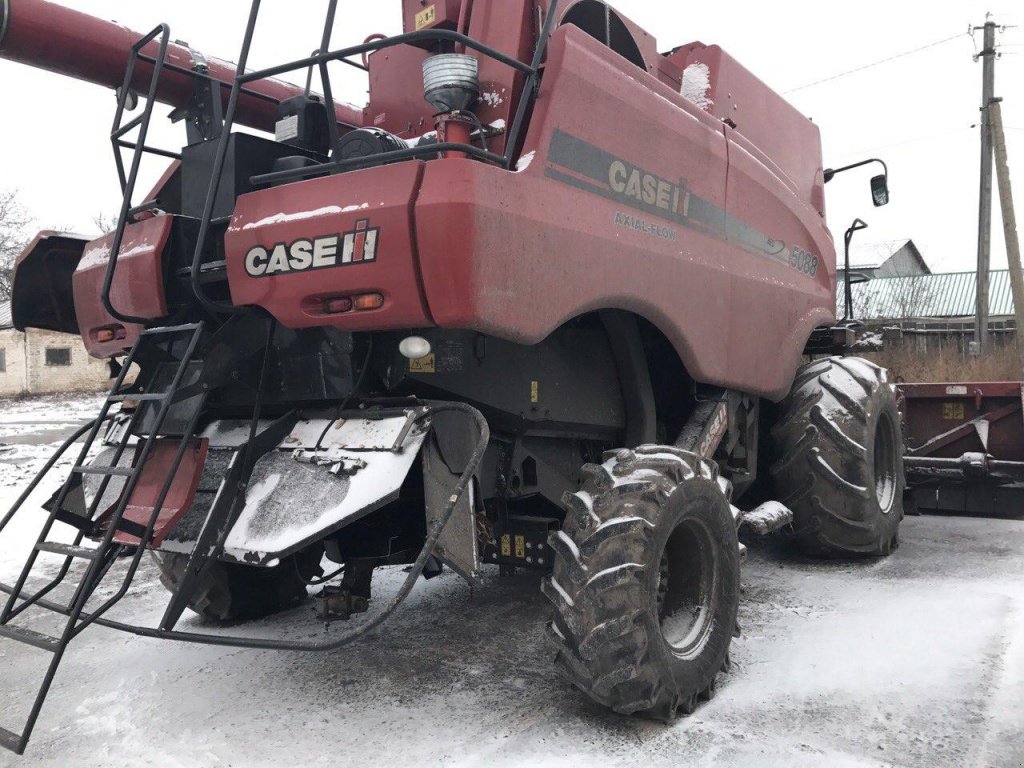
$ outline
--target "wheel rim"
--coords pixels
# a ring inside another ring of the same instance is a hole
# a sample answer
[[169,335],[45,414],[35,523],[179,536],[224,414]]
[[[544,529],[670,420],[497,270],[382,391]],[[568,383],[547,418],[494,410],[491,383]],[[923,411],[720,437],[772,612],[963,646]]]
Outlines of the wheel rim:
[[713,626],[714,614],[714,595],[718,554],[709,529],[699,521],[683,521],[674,529],[667,542],[660,562],[660,575],[656,597],[657,607],[662,636],[675,655],[686,658],[697,655],[705,644]]
[[874,479],[875,495],[882,512],[887,515],[894,505],[897,482],[896,471],[896,441],[895,428],[889,413],[883,413],[876,427],[874,441]]

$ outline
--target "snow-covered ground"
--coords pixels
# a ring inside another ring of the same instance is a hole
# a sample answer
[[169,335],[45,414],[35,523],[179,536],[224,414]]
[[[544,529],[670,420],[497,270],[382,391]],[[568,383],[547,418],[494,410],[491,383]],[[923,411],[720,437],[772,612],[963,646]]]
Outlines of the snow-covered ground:
[[[999,768],[1024,765],[1024,521],[919,517],[904,521],[902,548],[888,560],[864,564],[800,562],[765,544],[753,545],[743,573],[742,636],[733,645],[734,667],[713,701],[671,727],[606,713],[553,677],[543,627],[548,613],[535,576],[491,577],[475,594],[450,573],[419,586],[391,621],[354,646],[324,656],[161,643],[93,627],[71,646],[25,758],[0,753],[0,766],[254,766],[261,765],[574,766],[970,766]],[[0,456],[0,508],[4,509],[43,461],[60,432],[99,409],[96,397],[0,403]],[[27,647],[0,640],[0,726],[18,727],[47,656]],[[166,595],[148,563],[116,615],[153,624],[160,616]],[[330,632],[304,607],[241,631],[307,636]],[[0,538],[0,579],[9,580],[32,526],[24,524]],[[378,596],[397,585],[403,573],[393,570],[377,581]],[[52,627],[41,617],[29,624],[43,632]],[[36,504],[52,491],[52,483],[37,494]]]

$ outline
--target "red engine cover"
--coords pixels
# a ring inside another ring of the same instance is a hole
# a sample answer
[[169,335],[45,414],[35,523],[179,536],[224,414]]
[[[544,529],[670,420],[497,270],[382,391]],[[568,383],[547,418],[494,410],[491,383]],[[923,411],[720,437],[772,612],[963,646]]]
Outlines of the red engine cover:
[[[111,289],[111,302],[116,310],[125,314],[150,319],[164,318],[168,313],[163,276],[163,254],[170,236],[173,216],[159,216],[126,226]],[[104,358],[119,354],[133,345],[141,330],[139,325],[125,325],[110,315],[102,305],[102,288],[114,237],[113,232],[88,244],[73,276],[73,290],[76,315],[84,343],[91,356]],[[105,339],[112,332],[113,338]]]
[[[332,326],[352,331],[406,329],[432,325],[423,298],[413,239],[413,206],[422,177],[423,162],[414,161],[322,178],[251,193],[239,198],[225,241],[229,285],[234,305],[261,305],[289,328]],[[382,306],[331,312],[347,300],[372,294],[383,296]]]

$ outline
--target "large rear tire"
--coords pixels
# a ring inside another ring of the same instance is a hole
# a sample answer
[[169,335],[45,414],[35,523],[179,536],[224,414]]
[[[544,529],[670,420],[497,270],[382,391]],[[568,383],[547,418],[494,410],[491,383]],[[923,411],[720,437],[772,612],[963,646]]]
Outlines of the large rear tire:
[[[306,581],[318,573],[320,556],[318,552],[311,555],[300,554],[284,558],[277,567],[264,568],[218,561],[210,564],[205,577],[188,605],[190,609],[207,619],[218,622],[246,621],[261,618],[297,605],[307,598]],[[161,552],[153,554],[161,573],[161,584],[173,593],[183,577],[188,557],[180,554]]]
[[582,490],[565,496],[566,516],[564,527],[548,539],[556,554],[552,577],[544,581],[543,590],[555,607],[551,630],[558,647],[556,666],[563,676],[598,702],[624,714],[643,714],[670,722],[678,712],[688,713],[714,694],[718,673],[727,667],[729,648],[736,626],[739,590],[739,550],[736,529],[726,491],[728,483],[719,482],[717,466],[688,452],[660,446],[644,446],[611,454],[603,465],[586,465]]
[[777,498],[794,511],[794,537],[803,550],[809,555],[848,557],[889,555],[898,545],[898,528],[903,515],[904,484],[901,422],[895,395],[885,370],[864,359],[835,357],[815,361],[801,368],[772,433],[777,460],[772,469]]

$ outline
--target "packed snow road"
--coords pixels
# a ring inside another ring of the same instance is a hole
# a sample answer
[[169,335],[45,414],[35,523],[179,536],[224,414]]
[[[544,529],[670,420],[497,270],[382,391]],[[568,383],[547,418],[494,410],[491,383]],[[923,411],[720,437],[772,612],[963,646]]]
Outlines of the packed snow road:
[[[771,545],[753,545],[743,571],[742,636],[733,643],[733,671],[722,678],[716,699],[673,726],[609,715],[552,676],[544,626],[548,613],[535,576],[490,577],[474,594],[452,573],[420,585],[391,621],[354,646],[321,656],[162,643],[93,627],[71,646],[25,758],[0,753],[0,766],[414,765],[837,766],[970,766],[999,768],[1024,765],[1024,521],[918,517],[904,521],[901,550],[887,560],[858,564],[798,561]],[[96,397],[0,403],[0,476],[0,507],[3,511],[46,458],[51,442],[99,405]],[[0,726],[19,726],[47,656],[31,648],[0,640]],[[153,624],[162,612],[166,595],[148,561],[129,597],[116,608],[116,617]],[[234,631],[306,638],[344,630],[344,624],[326,630],[307,607]],[[0,580],[11,581],[32,531],[23,521],[0,539]],[[375,604],[405,575],[395,568],[378,579]],[[51,633],[54,626],[41,616],[29,625]],[[184,628],[207,629],[192,615]],[[36,505],[52,490],[53,482],[37,494]]]

